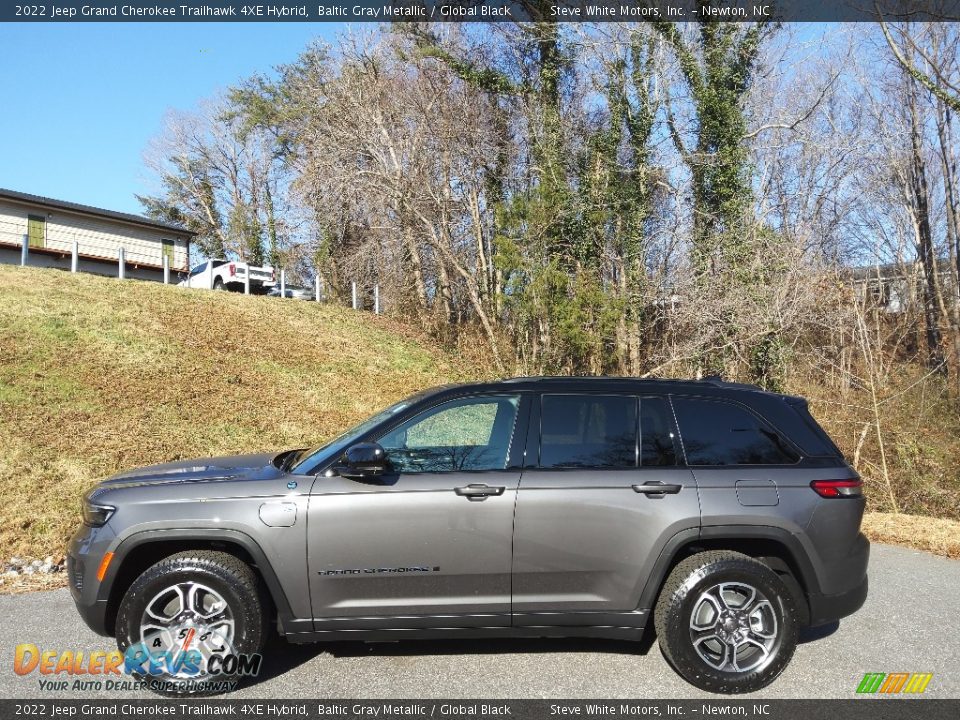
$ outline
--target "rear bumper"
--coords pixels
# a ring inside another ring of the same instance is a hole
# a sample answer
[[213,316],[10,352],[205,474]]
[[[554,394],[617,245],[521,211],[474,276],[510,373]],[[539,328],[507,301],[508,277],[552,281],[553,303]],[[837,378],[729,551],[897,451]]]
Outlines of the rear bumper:
[[[868,591],[868,580],[867,573],[870,551],[870,543],[862,533],[858,534],[847,555],[839,556],[829,555],[829,564],[822,558],[820,592],[812,592],[808,594],[811,626],[821,625],[835,621],[854,613],[862,607],[866,599]],[[822,592],[826,585],[830,592]]]
[[809,595],[810,621],[809,625],[813,627],[833,622],[852,614],[862,607],[866,599],[868,591],[868,579],[865,574],[861,582],[850,590],[841,593],[828,595],[816,594]]

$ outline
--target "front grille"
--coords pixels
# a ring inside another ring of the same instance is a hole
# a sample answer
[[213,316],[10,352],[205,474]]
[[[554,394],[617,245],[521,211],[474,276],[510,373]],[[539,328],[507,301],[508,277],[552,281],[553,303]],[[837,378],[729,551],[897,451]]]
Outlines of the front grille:
[[82,591],[83,587],[83,563],[69,555],[67,558],[67,566],[68,576],[75,589],[78,591]]

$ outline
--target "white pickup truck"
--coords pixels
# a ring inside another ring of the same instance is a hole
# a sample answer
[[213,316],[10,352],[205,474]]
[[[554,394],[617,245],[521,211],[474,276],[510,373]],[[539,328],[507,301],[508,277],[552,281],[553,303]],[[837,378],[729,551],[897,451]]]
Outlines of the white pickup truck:
[[254,266],[247,263],[220,259],[211,259],[192,268],[187,278],[177,284],[186,287],[244,292],[249,275],[249,290],[251,294],[264,294],[275,284],[275,270],[268,266]]

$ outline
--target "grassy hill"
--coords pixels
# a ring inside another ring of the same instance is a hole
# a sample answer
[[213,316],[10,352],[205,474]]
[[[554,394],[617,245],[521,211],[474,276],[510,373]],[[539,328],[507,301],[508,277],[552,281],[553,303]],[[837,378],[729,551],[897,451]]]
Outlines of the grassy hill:
[[79,519],[79,497],[93,482],[120,469],[187,457],[313,445],[386,404],[430,385],[470,378],[461,361],[432,347],[418,333],[388,319],[329,305],[183,289],[155,284],[0,265],[0,557],[59,555]]
[[[329,305],[183,289],[155,284],[0,265],[0,561],[15,555],[31,557],[61,556],[67,539],[79,520],[79,497],[93,482],[121,469],[187,457],[267,450],[315,444],[388,403],[428,386],[481,376],[483,368],[442,350],[418,332],[396,321]],[[864,527],[873,538],[960,557],[960,481],[957,476],[960,427],[957,409],[929,396],[913,379],[905,378],[905,391],[886,407],[887,459],[906,514],[869,514]],[[872,510],[889,510],[871,432],[859,398],[839,399],[812,381],[790,390],[810,396],[815,412],[851,459],[858,456]]]

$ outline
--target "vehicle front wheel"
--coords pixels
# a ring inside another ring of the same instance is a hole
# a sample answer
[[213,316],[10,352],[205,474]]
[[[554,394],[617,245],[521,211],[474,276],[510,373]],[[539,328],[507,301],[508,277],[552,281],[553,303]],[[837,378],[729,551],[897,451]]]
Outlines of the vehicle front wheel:
[[133,582],[120,603],[116,624],[117,645],[136,678],[147,682],[149,688],[161,694],[178,696],[219,694],[232,689],[244,674],[259,671],[260,655],[266,636],[266,615],[256,576],[249,566],[230,554],[210,551],[188,551],[172,555],[148,568]]
[[679,563],[672,571],[663,587],[655,611],[654,623],[661,649],[668,662],[689,682],[699,688],[712,692],[734,694],[756,691],[768,685],[779,676],[791,659],[796,646],[798,630],[793,596],[781,579],[766,565],[746,555],[730,551],[709,551],[692,556]]

